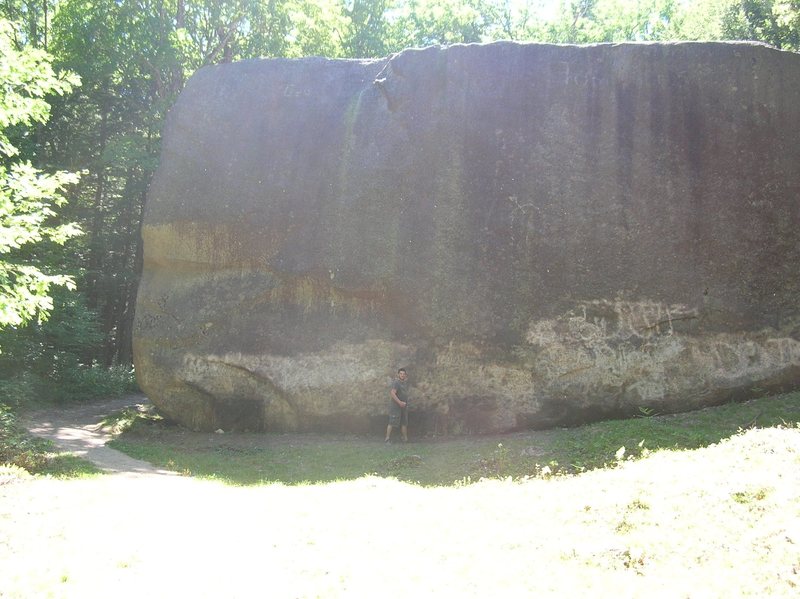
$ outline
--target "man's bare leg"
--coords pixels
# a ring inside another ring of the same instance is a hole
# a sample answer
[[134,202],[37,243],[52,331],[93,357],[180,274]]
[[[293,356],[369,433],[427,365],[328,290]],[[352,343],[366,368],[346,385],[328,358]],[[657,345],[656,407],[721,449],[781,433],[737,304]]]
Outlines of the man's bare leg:
[[401,429],[401,433],[403,441],[403,442],[407,442],[408,441],[407,430],[407,426],[402,424]]
[[385,438],[385,442],[389,442],[391,437],[392,429],[393,428],[391,424],[389,425],[387,425],[386,436]]

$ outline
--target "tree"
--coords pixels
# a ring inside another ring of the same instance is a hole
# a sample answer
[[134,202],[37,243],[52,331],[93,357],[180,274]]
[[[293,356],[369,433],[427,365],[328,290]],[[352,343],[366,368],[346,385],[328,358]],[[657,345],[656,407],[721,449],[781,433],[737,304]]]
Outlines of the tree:
[[148,0],[117,2],[113,0],[63,0],[52,25],[52,46],[60,66],[80,74],[83,84],[80,91],[54,104],[55,121],[45,133],[44,150],[52,162],[70,165],[87,173],[72,193],[71,214],[88,232],[72,256],[79,286],[87,309],[96,314],[104,341],[82,357],[83,363],[124,364],[130,361],[130,336],[141,255],[139,228],[147,187],[157,164],[160,142],[160,129],[166,110],[182,87],[188,74],[177,47],[176,27],[187,19],[183,2]]
[[0,8],[0,15],[16,25],[11,32],[15,47],[30,46],[48,51],[49,33],[49,26],[58,0],[4,0]]
[[800,0],[737,0],[730,4],[722,19],[723,34],[729,39],[755,40],[763,41],[782,49],[800,50]]
[[350,57],[379,57],[387,54],[388,45],[388,24],[386,16],[387,12],[392,6],[391,0],[350,0],[342,3],[342,11],[349,24],[343,42],[345,54]]
[[408,7],[409,13],[407,19],[410,45],[418,45],[466,43],[489,41],[489,29],[498,16],[495,7],[482,0],[465,0],[456,4],[445,0],[410,0]]
[[0,203],[0,328],[18,327],[33,319],[44,319],[52,306],[51,285],[73,286],[73,279],[63,274],[47,274],[38,251],[47,242],[62,243],[81,232],[74,223],[54,223],[55,207],[65,204],[63,189],[69,184],[77,182],[77,174],[62,171],[47,173],[33,166],[32,162],[21,155],[14,138],[26,139],[35,123],[46,123],[51,109],[46,99],[49,94],[64,94],[80,83],[74,75],[67,73],[58,74],[52,69],[49,56],[42,50],[30,47],[20,49],[16,47],[17,32],[8,20],[0,18],[0,83]]

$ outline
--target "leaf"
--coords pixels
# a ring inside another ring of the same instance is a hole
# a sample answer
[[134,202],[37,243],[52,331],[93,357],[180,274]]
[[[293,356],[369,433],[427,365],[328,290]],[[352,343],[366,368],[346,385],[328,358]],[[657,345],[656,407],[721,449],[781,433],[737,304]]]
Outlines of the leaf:
[[[44,320],[53,306],[50,289],[53,285],[75,286],[72,278],[61,274],[47,274],[32,264],[20,259],[19,250],[47,242],[63,243],[81,233],[76,224],[50,224],[56,214],[53,207],[67,202],[61,193],[67,185],[77,182],[77,174],[62,171],[47,173],[36,168],[27,159],[4,163],[0,170],[0,327],[19,326],[33,319]],[[56,74],[46,53],[34,48],[15,49],[11,43],[13,27],[7,19],[0,19],[0,86],[0,153],[11,159],[20,153],[10,142],[7,133],[8,128],[47,122],[50,112],[46,95],[67,93],[79,80],[72,74]]]

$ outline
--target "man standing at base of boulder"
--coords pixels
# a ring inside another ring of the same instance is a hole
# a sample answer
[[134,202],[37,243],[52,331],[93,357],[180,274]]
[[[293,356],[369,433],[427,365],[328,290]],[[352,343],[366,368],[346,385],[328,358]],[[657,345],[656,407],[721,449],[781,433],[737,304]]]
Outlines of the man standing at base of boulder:
[[408,438],[407,434],[408,416],[407,373],[405,368],[399,368],[396,378],[392,383],[390,390],[389,417],[389,422],[387,426],[385,441],[386,444],[390,443],[392,428],[400,423],[403,442],[407,442]]

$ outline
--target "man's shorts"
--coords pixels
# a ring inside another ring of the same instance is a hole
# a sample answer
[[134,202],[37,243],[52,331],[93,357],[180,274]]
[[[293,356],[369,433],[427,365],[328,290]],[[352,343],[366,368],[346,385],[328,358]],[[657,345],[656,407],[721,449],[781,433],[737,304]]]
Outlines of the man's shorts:
[[389,425],[395,426],[399,425],[406,426],[408,425],[408,408],[402,408],[393,401],[391,401],[389,407]]

